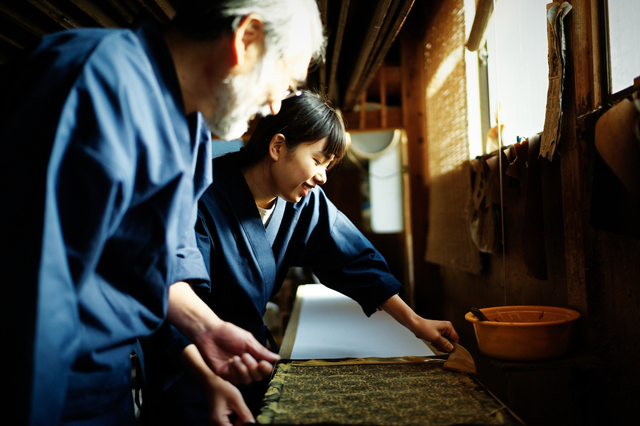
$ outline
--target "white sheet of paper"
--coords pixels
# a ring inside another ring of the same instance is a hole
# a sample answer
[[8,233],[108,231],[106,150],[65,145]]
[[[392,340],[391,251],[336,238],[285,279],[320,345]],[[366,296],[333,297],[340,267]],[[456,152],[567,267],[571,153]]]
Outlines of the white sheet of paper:
[[343,295],[320,284],[298,286],[297,294],[301,299],[300,315],[296,335],[291,354],[291,359],[325,359],[348,358],[419,356],[435,356],[433,352],[425,343],[383,311],[376,312],[371,317],[367,317],[358,303]]

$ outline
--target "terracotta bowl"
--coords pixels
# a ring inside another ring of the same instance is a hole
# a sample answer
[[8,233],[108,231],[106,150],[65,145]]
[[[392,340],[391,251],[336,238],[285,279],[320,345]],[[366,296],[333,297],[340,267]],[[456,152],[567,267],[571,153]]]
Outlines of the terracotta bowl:
[[565,355],[569,349],[573,324],[580,316],[578,312],[566,308],[543,306],[507,306],[484,308],[479,310],[491,321],[479,321],[473,313],[469,312],[465,315],[465,319],[473,324],[479,348],[482,352],[491,357],[504,360],[515,361],[537,361],[554,359]]

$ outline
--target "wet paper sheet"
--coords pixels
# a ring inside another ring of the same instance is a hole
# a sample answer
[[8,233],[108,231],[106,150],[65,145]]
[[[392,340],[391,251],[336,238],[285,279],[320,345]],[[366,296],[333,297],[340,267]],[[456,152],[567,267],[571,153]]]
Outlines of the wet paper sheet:
[[566,44],[563,19],[572,7],[568,2],[557,2],[547,5],[547,18],[549,81],[544,128],[540,149],[540,156],[547,158],[551,161],[556,149],[561,134],[562,112],[562,103],[566,50]]
[[301,301],[300,314],[290,359],[322,359],[417,356],[427,357],[436,355],[425,343],[383,311],[376,312],[368,318],[356,302],[345,296],[320,284],[299,286],[297,295]]

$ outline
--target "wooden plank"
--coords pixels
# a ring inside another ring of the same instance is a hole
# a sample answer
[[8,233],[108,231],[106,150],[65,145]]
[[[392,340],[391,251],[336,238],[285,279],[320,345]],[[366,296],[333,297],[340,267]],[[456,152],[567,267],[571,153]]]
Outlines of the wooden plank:
[[27,1],[39,9],[57,23],[66,29],[79,28],[84,26],[72,17],[70,15],[67,10],[64,10],[58,6],[54,5],[50,1],[46,0],[29,0]]
[[[588,301],[587,265],[591,263],[593,254],[588,252],[586,246],[593,247],[594,230],[590,226],[587,220],[589,213],[587,186],[587,148],[584,140],[580,139],[577,132],[579,116],[597,108],[602,103],[598,30],[599,21],[597,0],[587,0],[582,2],[575,2],[565,26],[568,42],[568,63],[573,63],[573,82],[574,108],[564,112],[567,131],[563,131],[563,139],[560,151],[561,155],[562,197],[564,215],[564,235],[565,243],[568,304],[587,317],[589,308]],[[566,93],[572,93],[571,87],[566,87]],[[571,78],[566,82],[570,84]]]
[[372,52],[367,61],[364,74],[362,74],[367,77],[361,79],[359,90],[367,90],[371,82],[379,67],[382,63],[390,47],[397,36],[406,18],[414,3],[414,0],[401,0],[399,1],[394,1],[389,9],[385,20],[385,24],[380,32],[381,36],[378,37]]
[[3,3],[0,3],[0,14],[4,15],[8,19],[27,31],[36,36],[40,37],[46,34],[48,32],[30,19],[23,15],[19,12]]
[[[328,91],[327,86],[327,80],[326,57],[325,60],[321,60],[318,66],[319,82],[319,89],[321,93],[326,95]],[[323,28],[327,29],[328,11],[328,0],[318,0],[318,7],[321,12],[321,20]],[[327,32],[325,29],[325,33]]]
[[[403,129],[401,144],[402,154],[401,158],[402,164],[403,203],[404,234],[405,264],[405,279],[403,283],[406,289],[406,293],[405,300],[409,306],[415,309],[415,260],[414,253],[413,224],[411,207],[412,203],[411,182],[409,170],[409,145],[406,130]],[[431,343],[424,341],[437,356],[440,352],[435,349]]]
[[109,0],[112,1],[117,2],[121,2],[127,6],[133,13],[133,15],[137,15],[142,11],[144,7],[140,4],[140,2],[136,0]]
[[[387,107],[386,113],[387,119],[387,126],[382,128],[381,110],[372,110],[366,111],[364,120],[363,129],[371,130],[394,129],[402,128],[404,127],[402,115],[402,109],[399,107]],[[344,120],[347,126],[347,130],[351,130],[360,128],[360,111],[356,112],[343,113]]]
[[169,24],[170,20],[166,12],[153,0],[138,0],[141,5],[159,21],[165,25]]
[[426,182],[428,175],[428,164],[426,156],[426,117],[424,59],[424,44],[426,27],[422,20],[425,14],[423,4],[419,4],[418,8],[410,15],[400,34],[401,66],[402,116],[403,124],[407,137],[407,157],[408,173],[406,178],[409,182],[405,188],[409,191],[409,197],[405,197],[405,211],[409,212],[410,219],[409,226],[405,226],[405,236],[408,246],[412,248],[413,273],[414,283],[409,282],[407,290],[409,298],[413,304],[416,287],[421,286],[426,286],[427,266],[424,257],[426,250],[426,236],[428,221],[428,200],[426,188]]
[[371,21],[368,28],[363,44],[358,55],[358,58],[346,89],[344,103],[345,109],[348,110],[352,108],[360,95],[362,91],[358,91],[358,84],[361,80],[365,65],[377,38],[380,34],[380,29],[383,25],[386,14],[390,6],[392,0],[380,0],[377,4]]
[[385,73],[386,68],[383,61],[378,71],[380,79],[380,95],[381,117],[381,127],[386,129],[387,125],[387,116],[386,93],[386,71]]
[[156,3],[169,19],[173,19],[176,13],[176,11],[172,4],[167,0],[155,0]]
[[115,28],[119,27],[118,23],[111,18],[105,11],[92,0],[69,0],[102,27],[106,27]]
[[[389,30],[387,34],[382,35],[384,41],[378,51],[370,51],[370,58],[365,58],[368,64],[366,68],[358,74],[354,71],[351,77],[350,86],[353,85],[351,92],[357,94],[366,91],[374,77],[377,70],[399,32],[414,3],[414,0],[404,0],[395,17],[386,17],[393,20],[392,24],[388,26]],[[349,92],[348,87],[344,105],[345,109],[349,109],[351,105],[348,98]]]
[[402,0],[393,0],[385,14],[385,16],[382,25],[371,49],[371,54],[367,58],[364,68],[365,72],[371,69],[373,65],[372,64],[379,51],[380,52],[388,37],[388,35],[394,31],[390,28],[394,25],[396,13],[398,9],[399,5]]
[[341,7],[337,24],[335,39],[331,59],[331,67],[329,76],[328,99],[333,102],[337,93],[336,83],[337,71],[344,33],[348,12],[350,0],[342,0]]
[[366,127],[366,93],[362,93],[360,103],[360,112],[359,129],[363,131]]
[[3,34],[0,34],[0,40],[2,40],[15,47],[19,49],[24,49],[25,47],[23,44],[18,41],[11,38]]
[[300,311],[302,302],[302,298],[300,295],[296,294],[295,300],[293,304],[291,315],[288,322],[280,348],[279,354],[282,359],[290,359],[297,332],[297,329],[300,316]]
[[484,44],[486,28],[493,12],[495,0],[478,0],[474,19],[466,46],[470,52],[476,51]]
[[131,9],[127,7],[127,3],[119,0],[107,0],[112,7],[130,24],[134,22],[135,16]]

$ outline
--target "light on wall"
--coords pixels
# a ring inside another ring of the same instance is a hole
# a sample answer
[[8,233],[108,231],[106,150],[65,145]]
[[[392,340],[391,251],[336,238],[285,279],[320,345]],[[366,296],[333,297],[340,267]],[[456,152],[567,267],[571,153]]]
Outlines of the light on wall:
[[368,160],[369,164],[368,173],[371,231],[378,233],[395,233],[403,231],[404,227],[403,214],[403,197],[402,164],[401,158],[402,152],[401,140],[404,134],[400,129],[391,130],[360,132],[350,132],[350,152],[358,158]]

